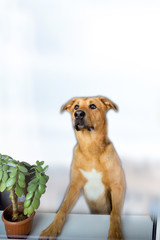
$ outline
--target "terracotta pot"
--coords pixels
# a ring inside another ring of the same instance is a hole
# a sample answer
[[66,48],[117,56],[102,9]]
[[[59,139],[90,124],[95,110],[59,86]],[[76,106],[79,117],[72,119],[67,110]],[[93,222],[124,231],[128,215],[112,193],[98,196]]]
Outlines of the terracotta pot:
[[[26,238],[26,234],[27,235],[30,233],[32,225],[34,214],[35,216],[35,212],[33,212],[31,216],[24,220],[17,222],[12,222],[7,220],[10,215],[11,217],[12,211],[12,205],[10,205],[4,210],[2,215],[2,219],[4,223],[6,232],[8,238]],[[24,203],[23,202],[19,202],[18,205],[18,210],[19,212],[23,212],[24,207],[23,206]]]

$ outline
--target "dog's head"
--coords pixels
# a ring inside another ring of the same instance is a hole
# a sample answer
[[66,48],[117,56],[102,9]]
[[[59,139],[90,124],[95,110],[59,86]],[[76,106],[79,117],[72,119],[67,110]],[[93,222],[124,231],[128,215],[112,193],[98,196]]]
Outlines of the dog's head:
[[98,97],[78,98],[74,98],[69,101],[63,106],[62,107],[61,111],[67,110],[72,114],[73,124],[74,128],[78,131],[82,130],[86,130],[90,131],[98,129],[104,123],[105,119],[105,113],[110,109],[114,109],[116,112],[119,108],[110,100],[104,97],[98,96]]

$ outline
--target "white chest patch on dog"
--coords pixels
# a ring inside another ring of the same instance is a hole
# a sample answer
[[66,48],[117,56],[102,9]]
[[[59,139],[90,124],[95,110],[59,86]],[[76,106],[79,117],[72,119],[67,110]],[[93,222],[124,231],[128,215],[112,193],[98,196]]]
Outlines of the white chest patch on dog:
[[101,180],[102,178],[102,173],[100,172],[98,172],[94,169],[93,168],[91,172],[85,172],[84,170],[80,169],[80,170],[83,175],[88,181],[85,185],[84,188],[86,194],[89,200],[96,200],[103,194],[105,189],[104,185]]

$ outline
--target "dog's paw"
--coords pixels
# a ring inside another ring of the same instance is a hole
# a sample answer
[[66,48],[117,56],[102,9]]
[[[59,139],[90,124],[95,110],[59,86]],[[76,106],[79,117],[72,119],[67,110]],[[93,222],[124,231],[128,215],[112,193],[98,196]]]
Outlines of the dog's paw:
[[115,217],[111,216],[111,221],[109,231],[108,240],[124,240],[124,238],[122,232],[120,221],[120,217],[114,216]]
[[56,238],[61,232],[65,219],[66,218],[62,215],[56,215],[55,219],[54,220],[47,228],[42,231],[40,235],[39,240],[55,240]]
[[109,238],[106,240],[126,240],[123,238],[117,238],[113,237],[115,238]]
[[124,238],[121,232],[112,232],[114,233],[110,233],[108,237],[108,240],[124,240]]
[[113,228],[111,229],[110,229],[108,237],[108,240],[124,240],[123,234],[122,233],[120,229],[119,228],[115,229],[117,228]]
[[118,235],[120,236],[116,235],[118,236],[115,235],[113,236],[109,236],[107,240],[125,240],[123,237],[123,236]]
[[40,234],[39,240],[46,240],[51,239],[49,240],[54,239],[55,240],[57,235],[58,235],[58,233],[57,229],[53,229],[47,228],[41,232],[41,236]]

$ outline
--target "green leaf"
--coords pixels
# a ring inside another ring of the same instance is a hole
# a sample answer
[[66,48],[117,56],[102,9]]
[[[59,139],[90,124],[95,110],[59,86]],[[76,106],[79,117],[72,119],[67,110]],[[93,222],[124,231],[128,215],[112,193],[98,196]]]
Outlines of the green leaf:
[[42,195],[45,191],[45,185],[41,184],[38,186],[38,190]]
[[18,178],[18,183],[21,188],[25,188],[25,184],[26,185],[24,180],[20,181]]
[[38,182],[40,180],[36,178],[34,178],[34,179],[30,181],[28,185],[34,184]]
[[44,163],[44,161],[40,161],[42,162],[38,163],[42,166]]
[[7,189],[5,190],[9,191],[14,187],[12,186],[10,186],[5,188]]
[[28,172],[27,168],[23,167],[25,166],[18,165],[19,170],[24,173],[27,173]]
[[29,215],[31,215],[33,213],[34,209],[32,205],[30,205],[30,208],[29,206],[27,210]]
[[40,162],[37,160],[36,163],[38,166]]
[[48,166],[44,167],[43,172],[46,172],[48,170],[49,166],[47,165]]
[[41,193],[37,190],[35,193],[35,197],[36,199],[40,199],[41,195]]
[[12,166],[9,167],[9,172],[16,172],[17,170],[18,169]]
[[22,163],[27,166],[29,167],[32,166],[28,163],[23,161]]
[[6,188],[6,182],[2,182],[0,185],[0,192],[3,192]]
[[33,194],[33,192],[29,192],[28,194],[27,192],[26,199],[27,200],[28,200],[32,198]]
[[1,158],[1,163],[7,164],[6,163],[6,161],[2,159]]
[[16,176],[17,174],[17,169],[14,171],[10,172],[9,176],[11,177],[11,178]]
[[24,195],[24,189],[20,187],[18,183],[16,185],[15,192],[18,197],[22,197],[20,196]]
[[9,160],[9,158],[13,159],[7,155],[3,155],[3,156],[6,162],[7,161]]
[[13,159],[11,160],[10,160],[7,162],[13,164],[17,165],[18,163],[19,162]]
[[12,177],[14,178],[10,178],[7,180],[6,187],[8,187],[13,186],[16,182],[16,177]]
[[33,166],[29,169],[35,169],[36,167],[36,165],[31,165]]
[[37,186],[37,184],[32,184],[28,186],[27,191],[28,192],[34,192],[36,190]]
[[50,177],[46,175],[42,176],[46,179],[46,184],[47,182],[49,178]]
[[27,208],[24,208],[24,215],[27,215],[28,213]]
[[39,167],[38,165],[36,169],[40,172],[42,172],[43,168],[39,165]]
[[20,181],[24,181],[25,180],[25,176],[24,173],[20,172],[19,171],[18,178]]
[[0,170],[0,181],[1,181],[3,173],[1,169]]
[[24,174],[26,175],[24,176],[28,176],[32,174],[28,172]]
[[36,170],[35,176],[36,174],[36,178],[39,178],[40,176],[40,175]]
[[40,184],[46,184],[46,180],[42,175],[39,180],[40,180]]
[[31,203],[31,199],[27,200],[25,200],[24,205],[25,208],[28,208],[29,207]]
[[38,209],[38,208],[40,204],[40,200],[35,198],[34,199],[32,204],[34,209]]
[[8,165],[4,164],[6,165],[3,165],[2,169],[4,170],[2,171],[7,171],[8,169]]
[[6,182],[8,178],[8,176],[7,172],[3,172],[2,182]]

